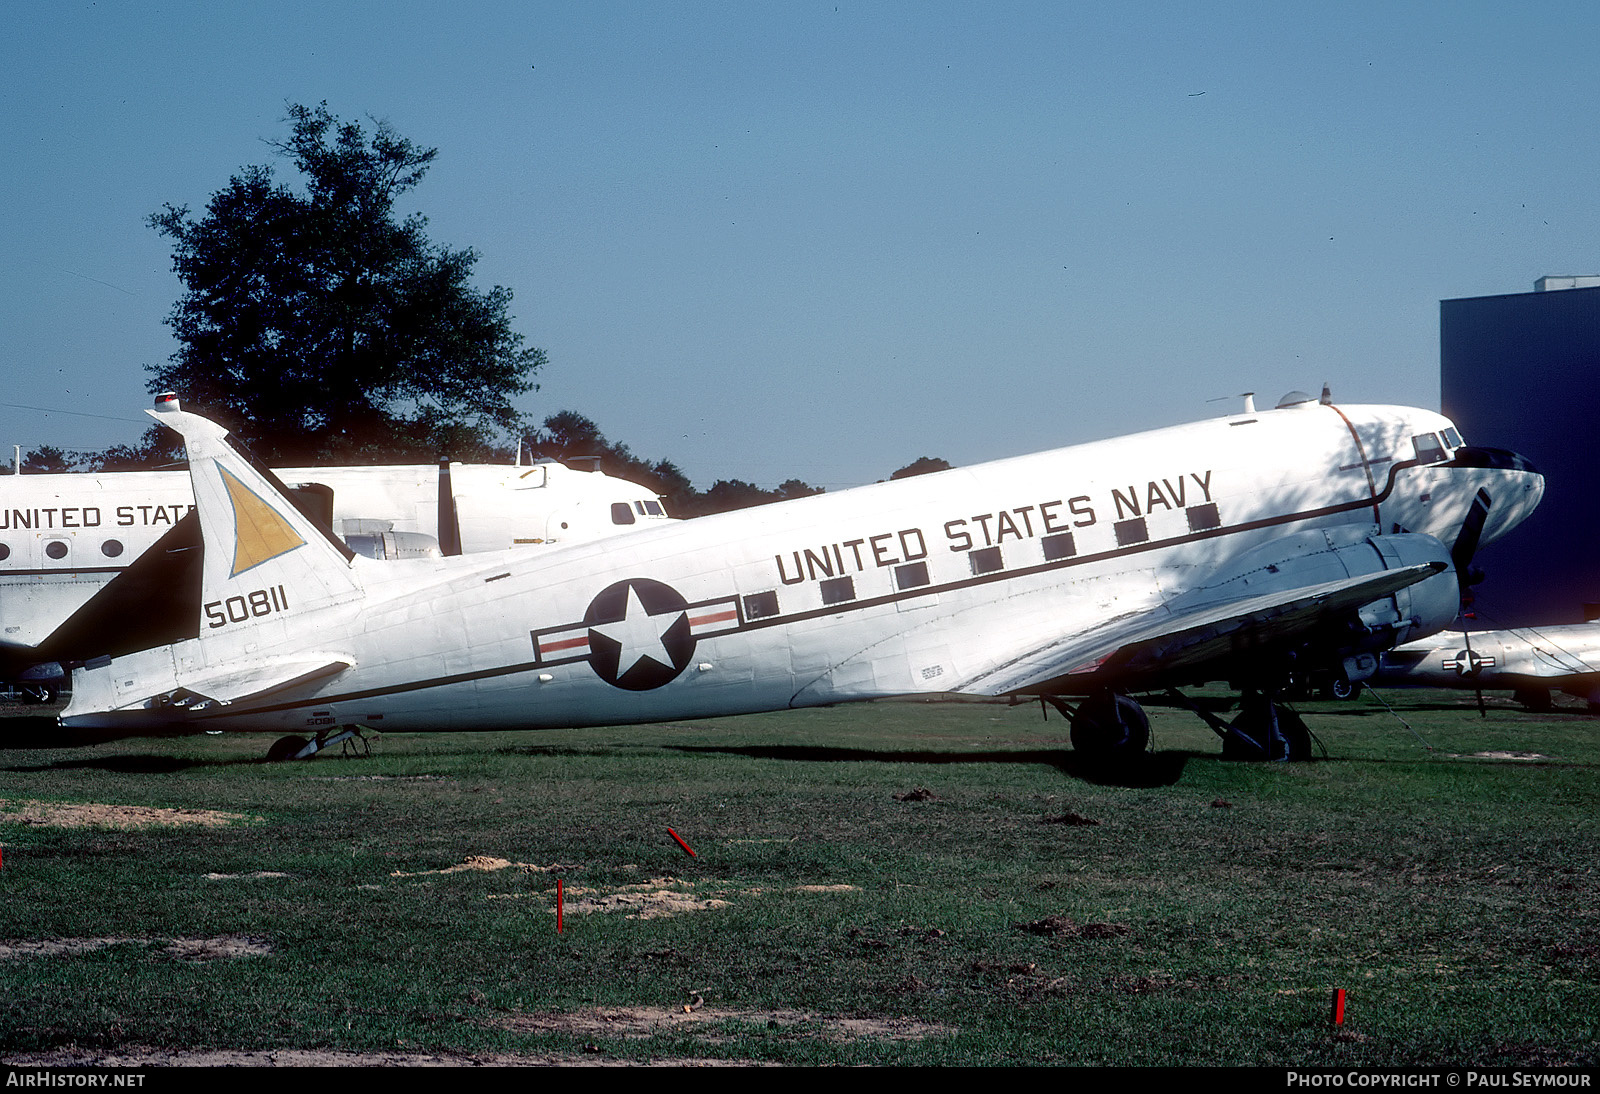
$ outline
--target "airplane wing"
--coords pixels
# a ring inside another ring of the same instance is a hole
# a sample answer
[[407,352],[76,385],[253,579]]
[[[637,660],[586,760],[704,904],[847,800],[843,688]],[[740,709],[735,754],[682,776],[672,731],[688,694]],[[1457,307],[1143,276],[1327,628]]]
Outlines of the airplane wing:
[[1448,569],[1442,562],[1431,562],[1203,605],[1156,615],[1138,613],[1038,646],[953,687],[952,691],[981,695],[1050,692],[1081,678],[1111,681],[1126,677],[1152,679],[1313,634],[1320,623],[1331,623],[1354,610]]

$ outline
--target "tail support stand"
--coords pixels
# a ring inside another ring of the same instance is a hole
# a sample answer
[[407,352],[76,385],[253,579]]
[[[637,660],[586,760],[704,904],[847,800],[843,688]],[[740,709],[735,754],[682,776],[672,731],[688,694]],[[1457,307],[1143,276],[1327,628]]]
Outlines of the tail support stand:
[[320,733],[293,757],[297,759],[305,759],[334,744],[340,744],[344,756],[370,756],[370,742],[362,733],[359,724],[340,728],[330,736],[325,732]]
[[343,756],[370,757],[370,738],[365,737],[359,725],[344,726],[330,734],[324,730],[293,754],[290,758],[295,760],[306,759],[335,744],[341,745]]

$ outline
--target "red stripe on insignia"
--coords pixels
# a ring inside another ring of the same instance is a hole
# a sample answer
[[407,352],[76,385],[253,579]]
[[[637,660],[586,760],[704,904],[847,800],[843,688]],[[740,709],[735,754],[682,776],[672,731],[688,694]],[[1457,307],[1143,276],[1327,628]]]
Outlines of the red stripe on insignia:
[[711,624],[730,621],[737,619],[737,609],[728,609],[714,614],[690,618],[691,627],[696,627]]
[[587,635],[558,642],[541,641],[540,648],[542,652],[555,652],[589,645]]

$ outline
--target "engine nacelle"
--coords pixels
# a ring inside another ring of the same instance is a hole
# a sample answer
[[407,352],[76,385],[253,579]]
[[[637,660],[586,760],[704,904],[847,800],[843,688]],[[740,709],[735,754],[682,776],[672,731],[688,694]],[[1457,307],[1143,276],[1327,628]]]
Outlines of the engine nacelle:
[[1347,656],[1357,651],[1383,649],[1437,632],[1452,624],[1459,613],[1459,589],[1449,550],[1436,538],[1423,534],[1364,535],[1353,529],[1301,531],[1270,541],[1231,559],[1211,579],[1182,598],[1185,606],[1296,589],[1423,564],[1444,564],[1444,569],[1389,596],[1362,606],[1352,617],[1347,635],[1322,644]]
[[384,560],[443,557],[438,541],[434,537],[424,533],[385,531],[352,533],[343,537],[350,549],[356,553],[373,559]]

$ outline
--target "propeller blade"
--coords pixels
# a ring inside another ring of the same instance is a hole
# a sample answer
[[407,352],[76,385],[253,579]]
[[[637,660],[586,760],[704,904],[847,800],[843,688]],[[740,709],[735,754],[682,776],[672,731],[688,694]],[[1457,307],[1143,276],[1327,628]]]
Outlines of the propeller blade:
[[1452,559],[1459,580],[1465,583],[1472,559],[1476,552],[1493,501],[1486,489],[1479,489],[1451,551]]
[[[1492,502],[1487,490],[1480,487],[1451,551],[1463,605],[1472,598],[1467,588],[1483,578],[1472,570],[1471,561],[1477,550]],[[1480,717],[1487,718],[1478,661],[1472,654],[1470,635],[1464,613],[1463,618],[1463,640],[1474,680],[1474,689]]]
[[441,553],[446,556],[456,556],[462,554],[460,528],[451,479],[451,465],[449,459],[441,459],[439,467],[438,506],[438,539]]

